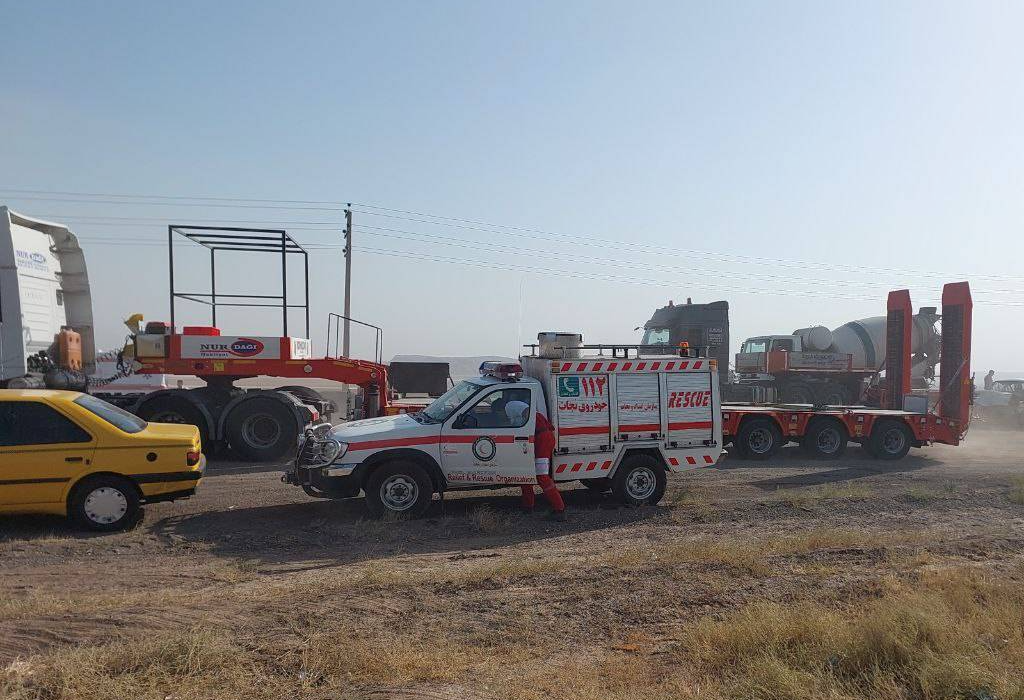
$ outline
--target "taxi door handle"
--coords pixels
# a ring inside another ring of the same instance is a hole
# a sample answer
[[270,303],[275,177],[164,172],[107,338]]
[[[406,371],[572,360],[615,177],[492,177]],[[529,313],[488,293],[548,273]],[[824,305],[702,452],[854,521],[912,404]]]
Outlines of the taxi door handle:
[[528,442],[530,438],[528,436],[524,436],[522,437],[518,436],[513,439],[518,442],[520,441],[524,441]]
[[64,461],[69,463],[74,462],[82,462],[84,458],[82,457],[66,457]]

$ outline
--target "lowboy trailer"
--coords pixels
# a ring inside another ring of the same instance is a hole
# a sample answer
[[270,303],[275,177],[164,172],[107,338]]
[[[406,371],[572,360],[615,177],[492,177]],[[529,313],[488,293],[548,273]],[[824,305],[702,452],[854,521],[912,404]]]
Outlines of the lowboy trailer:
[[848,442],[860,443],[871,457],[888,460],[901,459],[913,447],[923,447],[933,443],[958,445],[968,430],[971,415],[972,385],[970,371],[972,304],[968,282],[945,284],[942,296],[941,368],[939,382],[939,399],[936,406],[928,408],[927,397],[911,394],[911,383],[913,315],[909,292],[905,290],[891,292],[888,296],[886,346],[887,367],[883,385],[883,408],[856,406],[826,406],[817,408],[804,404],[773,405],[723,404],[722,423],[726,442],[732,444],[738,457],[749,459],[768,459],[788,442],[797,442],[813,457],[836,458],[842,455]]

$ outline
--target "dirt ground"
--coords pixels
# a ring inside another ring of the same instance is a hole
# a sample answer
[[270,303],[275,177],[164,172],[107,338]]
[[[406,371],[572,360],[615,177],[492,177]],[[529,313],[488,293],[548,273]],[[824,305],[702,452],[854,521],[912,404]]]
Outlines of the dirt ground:
[[[975,430],[961,447],[932,446],[894,464],[872,460],[853,445],[840,462],[809,462],[796,447],[760,464],[727,458],[717,467],[672,477],[662,505],[635,509],[620,508],[577,486],[565,492],[572,519],[566,525],[519,513],[514,490],[452,493],[424,521],[366,521],[362,500],[318,501],[279,481],[280,469],[225,462],[213,464],[196,498],[148,507],[141,525],[129,532],[102,536],[77,533],[56,517],[0,517],[0,695],[13,698],[100,697],[293,697],[297,698],[432,697],[772,697],[703,667],[694,634],[760,606],[824,605],[847,616],[897,590],[913,593],[936,572],[976,572],[1019,588],[1024,568],[1024,433]],[[1019,689],[993,660],[979,662],[977,697],[1001,697]],[[793,697],[805,696],[823,680],[795,675]],[[943,693],[886,692],[861,692],[879,697],[944,697]],[[149,660],[125,662],[135,651]]]

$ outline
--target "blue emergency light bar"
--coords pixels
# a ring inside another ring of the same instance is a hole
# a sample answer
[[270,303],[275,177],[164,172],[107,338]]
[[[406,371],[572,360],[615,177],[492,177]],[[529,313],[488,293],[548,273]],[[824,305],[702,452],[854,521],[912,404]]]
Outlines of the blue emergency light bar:
[[523,367],[518,363],[510,363],[491,361],[485,361],[480,364],[479,371],[482,376],[489,376],[504,381],[513,381],[523,377]]

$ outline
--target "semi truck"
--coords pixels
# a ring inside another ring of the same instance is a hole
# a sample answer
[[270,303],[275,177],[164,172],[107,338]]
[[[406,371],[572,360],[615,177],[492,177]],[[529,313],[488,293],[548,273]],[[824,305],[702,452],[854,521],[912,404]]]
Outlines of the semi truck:
[[[126,321],[131,335],[121,351],[101,355],[100,367],[113,374],[97,375],[92,302],[85,258],[76,236],[64,225],[33,218],[0,206],[0,388],[47,388],[85,391],[104,398],[150,421],[198,425],[206,452],[228,448],[249,461],[272,461],[289,454],[304,429],[326,420],[338,408],[314,390],[293,380],[326,379],[360,388],[359,405],[345,418],[370,417],[389,412],[422,408],[430,399],[394,400],[389,389],[388,366],[380,361],[381,330],[375,326],[378,351],[373,361],[330,355],[314,356],[309,338],[288,333],[289,315],[305,312],[306,337],[309,329],[307,252],[282,230],[169,225],[170,321],[146,321],[137,313]],[[237,251],[275,254],[281,256],[281,293],[234,294],[217,284],[218,259]],[[277,308],[282,312],[282,334],[273,336],[254,334],[221,334],[216,312],[226,306],[255,306]],[[210,289],[205,292],[180,292],[175,286],[175,240],[201,246],[209,252]],[[287,260],[295,255],[304,261],[306,295],[301,304],[288,297]],[[182,300],[206,305],[211,315],[209,325],[178,325],[177,306]],[[240,388],[237,381],[257,377],[277,377],[294,383],[267,389]],[[194,388],[166,388],[164,376],[198,377],[206,385]],[[337,334],[344,317],[333,313],[328,322],[328,338]]]

